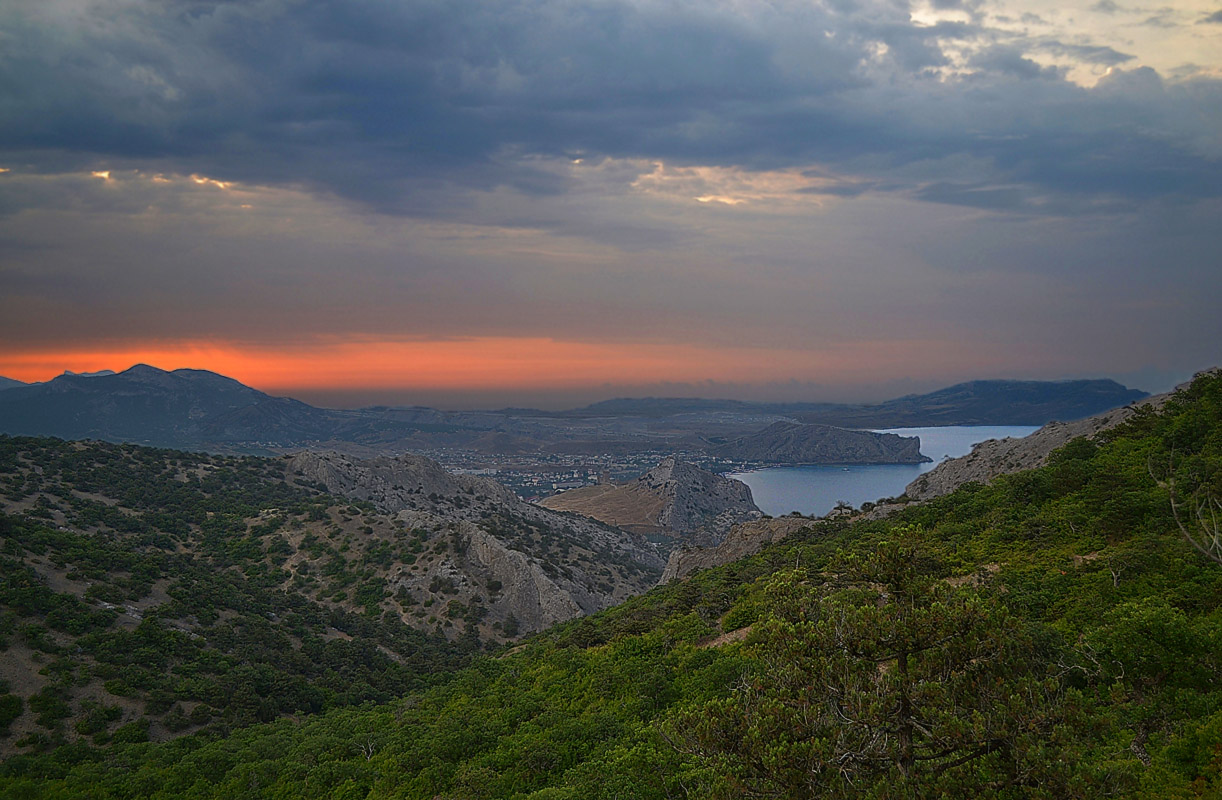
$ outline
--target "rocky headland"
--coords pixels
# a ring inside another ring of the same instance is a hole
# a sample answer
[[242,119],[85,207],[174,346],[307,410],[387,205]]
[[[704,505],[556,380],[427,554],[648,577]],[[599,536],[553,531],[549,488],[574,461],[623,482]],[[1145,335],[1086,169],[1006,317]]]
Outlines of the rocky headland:
[[822,424],[805,424],[781,421],[775,423],[756,433],[710,448],[709,453],[715,456],[735,460],[770,463],[799,464],[907,464],[929,462],[929,458],[920,452],[919,437],[905,437],[895,434],[846,429]]
[[634,532],[664,534],[687,540],[713,544],[720,541],[734,524],[761,516],[748,486],[742,482],[717,475],[672,456],[664,459],[655,467],[634,480],[618,485],[606,484],[570,490],[541,501],[541,505],[551,509],[576,512]]
[[1051,421],[1024,438],[992,439],[976,444],[968,455],[944,461],[932,470],[918,477],[905,488],[905,495],[912,500],[925,500],[948,494],[967,482],[987,483],[996,477],[1042,466],[1052,452],[1078,437],[1093,437],[1124,422],[1144,408],[1158,410],[1178,391],[1189,384],[1183,384],[1171,392],[1144,398],[1122,407],[1070,422]]

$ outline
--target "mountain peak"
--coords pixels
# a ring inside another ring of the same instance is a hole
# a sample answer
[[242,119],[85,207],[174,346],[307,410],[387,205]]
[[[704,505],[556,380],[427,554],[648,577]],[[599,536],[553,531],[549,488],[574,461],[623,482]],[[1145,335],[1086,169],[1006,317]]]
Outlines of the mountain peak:
[[150,382],[163,384],[171,378],[171,373],[156,367],[142,363],[138,363],[118,373],[114,377],[143,382]]
[[111,376],[116,374],[113,370],[105,369],[100,371],[88,372],[74,372],[70,370],[65,370],[62,376],[87,378]]
[[180,368],[168,373],[178,379],[204,385],[213,388],[225,390],[239,389],[243,391],[263,395],[263,392],[248,386],[233,378],[206,370],[187,368]]

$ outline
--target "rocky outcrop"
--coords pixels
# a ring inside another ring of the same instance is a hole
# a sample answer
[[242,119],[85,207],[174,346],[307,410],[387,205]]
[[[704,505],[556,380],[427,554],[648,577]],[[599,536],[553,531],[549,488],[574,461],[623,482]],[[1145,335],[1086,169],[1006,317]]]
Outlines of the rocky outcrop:
[[784,464],[894,464],[923,463],[932,460],[920,452],[920,438],[839,428],[827,425],[777,422],[757,433],[711,448],[711,455],[734,460]]
[[400,570],[391,587],[424,596],[424,587],[435,580],[447,582],[457,599],[485,597],[492,619],[515,619],[522,632],[542,630],[552,624],[613,605],[642,592],[655,583],[664,563],[656,548],[635,534],[577,515],[565,514],[524,502],[506,488],[487,478],[451,474],[432,460],[412,454],[363,460],[336,453],[305,452],[287,457],[286,474],[290,480],[354,500],[369,501],[383,511],[394,513],[407,529],[428,531],[430,540],[448,536],[451,543],[444,558],[422,570]]
[[1050,422],[1028,436],[1021,438],[992,439],[976,444],[968,455],[944,461],[932,470],[918,477],[906,487],[905,493],[911,500],[925,500],[951,493],[960,486],[969,482],[987,483],[996,477],[1042,466],[1052,452],[1078,437],[1093,437],[1124,422],[1145,406],[1157,411],[1177,391],[1188,384],[1184,384],[1172,392],[1146,398],[1125,406],[1072,422]]
[[767,544],[784,539],[793,533],[811,526],[813,520],[803,517],[788,516],[776,518],[762,519],[742,523],[733,527],[723,541],[715,547],[680,547],[672,551],[659,583],[682,579],[696,571],[726,564],[757,553]]
[[543,500],[541,504],[551,509],[573,511],[632,531],[668,533],[713,543],[719,542],[734,524],[761,516],[747,485],[702,469],[672,456],[664,459],[655,467],[633,481],[619,485],[601,485],[571,490]]
[[407,454],[360,459],[338,453],[309,451],[288,457],[288,474],[301,478],[303,482],[322,485],[331,493],[354,499],[367,500],[388,511],[414,508],[444,511],[462,518],[478,518],[482,511],[508,506],[532,507],[517,498],[508,488],[486,477],[451,474],[435,461],[422,456]]

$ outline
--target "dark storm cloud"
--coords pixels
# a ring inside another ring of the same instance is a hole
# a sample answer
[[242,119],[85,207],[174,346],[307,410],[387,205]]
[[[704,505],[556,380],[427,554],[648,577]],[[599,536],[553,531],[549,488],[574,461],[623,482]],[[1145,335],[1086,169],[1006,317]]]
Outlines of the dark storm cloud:
[[1060,77],[1060,72],[1056,67],[1041,66],[1034,61],[1025,57],[1022,49],[1011,46],[995,46],[978,53],[971,61],[972,65],[980,70],[1023,79],[1045,78],[1055,79]]
[[[504,186],[531,197],[563,195],[571,179],[531,163],[531,157],[632,157],[763,169],[817,163],[854,167],[876,164],[875,180],[907,164],[960,153],[988,160],[995,168],[991,183],[1028,182],[1027,193],[1097,190],[1132,198],[1182,192],[1194,196],[1222,192],[1222,166],[1189,147],[1179,125],[1199,113],[1187,93],[1147,88],[1145,97],[1162,118],[1158,127],[1131,126],[1133,99],[1068,84],[1060,70],[1035,63],[1030,52],[1040,50],[1079,62],[1118,66],[1131,58],[1110,48],[1010,38],[976,52],[968,80],[944,82],[936,72],[949,64],[945,43],[986,43],[997,36],[976,21],[914,26],[905,5],[882,3],[795,4],[753,8],[750,16],[718,3],[691,4],[432,1],[293,2],[264,0],[246,3],[83,4],[79,13],[11,9],[0,14],[6,45],[0,53],[0,84],[8,87],[0,129],[0,152],[23,154],[30,169],[52,170],[65,163],[152,163],[237,181],[312,186],[397,214],[445,217],[462,211],[465,191]],[[947,0],[945,8],[973,6]]]
[[1110,47],[1102,46],[1092,46],[1069,44],[1057,41],[1042,42],[1039,49],[1059,55],[1067,56],[1079,61],[1083,62],[1108,66],[1117,66],[1134,59],[1133,55],[1122,53]]
[[[936,181],[918,191],[921,198],[941,202],[1065,215],[1088,214],[1132,208],[1135,198],[1170,198],[1185,201],[1219,196],[1217,161],[1201,157],[1188,143],[1193,136],[1203,144],[1213,139],[1210,127],[1217,124],[1222,106],[1222,83],[1196,80],[1168,87],[1149,67],[1130,71],[1115,71],[1089,93],[1105,102],[1094,104],[1078,91],[1065,92],[1057,105],[1068,118],[1063,124],[1047,124],[1039,118],[1005,120],[1009,136],[997,138],[982,133],[977,141],[963,148],[987,160],[996,170],[988,179],[956,183]],[[1007,73],[1016,84],[1035,85],[1052,82],[1048,72],[1005,50],[982,59],[982,65]],[[1182,141],[1152,150],[1147,132],[1166,124],[1170,115],[1194,106],[1200,115],[1195,128],[1186,128]]]
[[1222,24],[1222,10],[1219,10],[1199,20],[1198,24],[1209,24],[1211,23]]

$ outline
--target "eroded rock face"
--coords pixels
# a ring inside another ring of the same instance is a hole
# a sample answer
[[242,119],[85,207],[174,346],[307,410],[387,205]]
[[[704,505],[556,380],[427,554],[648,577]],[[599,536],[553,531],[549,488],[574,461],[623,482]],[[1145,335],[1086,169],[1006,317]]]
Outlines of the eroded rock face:
[[944,461],[931,471],[920,476],[906,487],[905,493],[911,500],[925,500],[951,493],[960,486],[969,482],[987,483],[996,477],[1042,466],[1052,452],[1078,437],[1093,437],[1124,422],[1144,407],[1158,410],[1178,391],[1189,384],[1183,384],[1171,392],[1146,398],[1125,406],[1072,422],[1050,422],[1028,436],[1021,438],[992,439],[976,444],[970,453],[961,457]]
[[429,531],[430,539],[445,535],[452,543],[443,557],[422,569],[398,571],[391,590],[418,593],[434,579],[453,587],[453,596],[465,605],[478,596],[488,608],[489,618],[504,621],[512,617],[522,632],[539,631],[553,624],[614,605],[653,586],[664,564],[655,547],[632,533],[587,518],[546,509],[522,501],[508,489],[485,477],[453,475],[432,460],[410,454],[361,460],[345,455],[310,451],[288,457],[286,475],[299,483],[324,486],[329,493],[355,500],[366,500],[399,518],[408,529]]
[[829,464],[888,464],[929,462],[929,458],[921,453],[919,438],[839,428],[827,425],[778,422],[751,436],[743,437],[711,449],[711,454],[736,460],[794,464],[808,463]]
[[472,566],[477,566],[487,573],[485,581],[498,580],[503,588],[499,604],[517,618],[523,630],[530,631],[542,630],[556,623],[598,610],[602,605],[601,599],[593,595],[578,582],[570,581],[557,582],[548,576],[538,562],[521,552],[509,549],[501,541],[484,531],[471,525],[468,556]]
[[668,500],[659,515],[659,524],[677,531],[692,532],[707,529],[725,534],[735,523],[759,517],[760,513],[753,500],[750,488],[743,482],[714,474],[671,456],[665,459],[638,480],[659,492]]
[[745,522],[734,526],[722,542],[715,547],[681,547],[672,551],[659,583],[681,580],[696,571],[723,565],[757,553],[767,544],[784,539],[795,532],[812,526],[813,522],[810,518],[789,516]]
[[[525,505],[507,488],[487,477],[453,475],[438,463],[425,457],[408,454],[361,459],[337,453],[307,451],[290,456],[288,465],[289,475],[300,474],[304,481],[324,485],[329,492],[353,499],[367,500],[389,511],[411,508],[444,508],[448,511],[463,512],[473,508],[481,509],[516,504]],[[460,512],[459,517],[465,518],[471,515]]]
[[571,490],[544,500],[541,504],[552,509],[572,511],[632,530],[663,532],[708,543],[717,543],[737,523],[760,517],[761,513],[754,503],[749,487],[742,482],[717,475],[671,456],[664,459],[655,467],[634,480],[622,485],[603,485]]

